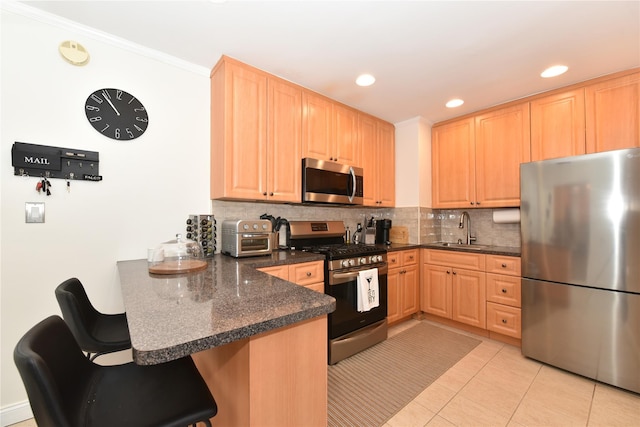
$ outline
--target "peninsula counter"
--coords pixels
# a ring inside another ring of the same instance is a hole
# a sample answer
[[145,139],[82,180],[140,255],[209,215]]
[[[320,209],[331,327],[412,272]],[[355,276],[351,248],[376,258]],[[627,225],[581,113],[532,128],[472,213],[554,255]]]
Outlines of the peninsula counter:
[[213,420],[216,426],[301,425],[326,426],[327,382],[327,314],[335,310],[335,298],[257,271],[255,267],[311,261],[319,258],[314,254],[281,252],[267,257],[240,259],[217,255],[207,260],[206,270],[176,275],[156,275],[148,273],[147,260],[121,261],[117,263],[126,313],[131,337],[134,362],[141,365],[152,365],[191,355],[218,403],[218,414]]

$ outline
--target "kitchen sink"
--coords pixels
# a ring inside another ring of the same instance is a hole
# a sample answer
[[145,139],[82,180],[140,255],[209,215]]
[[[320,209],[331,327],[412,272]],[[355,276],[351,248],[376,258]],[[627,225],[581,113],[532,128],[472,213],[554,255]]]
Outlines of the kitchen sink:
[[480,250],[488,248],[488,246],[482,245],[465,244],[461,243],[456,243],[443,242],[439,243],[436,243],[436,245],[446,247],[465,249]]

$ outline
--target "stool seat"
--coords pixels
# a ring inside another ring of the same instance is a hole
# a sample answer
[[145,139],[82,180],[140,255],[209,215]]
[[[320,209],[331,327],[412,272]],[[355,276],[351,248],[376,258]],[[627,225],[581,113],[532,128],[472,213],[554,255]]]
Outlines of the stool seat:
[[98,427],[111,427],[116,426],[183,427],[200,421],[210,426],[209,419],[217,414],[217,405],[206,384],[194,364],[190,356],[166,363],[149,366],[140,366],[133,363],[109,366],[101,366],[86,358],[74,338],[67,324],[58,316],[51,316],[36,325],[21,338],[14,351],[14,359],[26,389],[36,422],[41,426],[73,427],[77,426]]
[[81,349],[86,352],[91,361],[100,355],[125,350],[131,348],[130,336],[125,313],[111,314],[105,314],[96,310],[91,303],[81,282],[76,278],[72,278],[65,281],[56,288],[55,294],[63,316]]

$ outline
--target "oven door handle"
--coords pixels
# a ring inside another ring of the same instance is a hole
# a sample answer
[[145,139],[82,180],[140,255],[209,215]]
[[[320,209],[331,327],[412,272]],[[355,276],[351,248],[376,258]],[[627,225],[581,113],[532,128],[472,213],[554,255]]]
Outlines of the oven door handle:
[[252,233],[248,233],[246,234],[242,234],[241,237],[245,239],[259,239],[263,238],[266,239],[270,239],[270,234],[262,234]]
[[[342,273],[337,272],[335,273],[329,273],[329,285],[335,285],[351,281],[356,281],[360,271],[368,270],[364,268],[359,270]],[[386,275],[388,270],[386,263],[382,266],[378,266],[378,276]]]

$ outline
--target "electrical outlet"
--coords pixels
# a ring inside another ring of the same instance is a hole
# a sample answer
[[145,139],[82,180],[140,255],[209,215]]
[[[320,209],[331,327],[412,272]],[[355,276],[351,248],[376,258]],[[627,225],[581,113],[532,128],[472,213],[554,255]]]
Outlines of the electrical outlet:
[[45,202],[25,202],[25,223],[45,223]]

